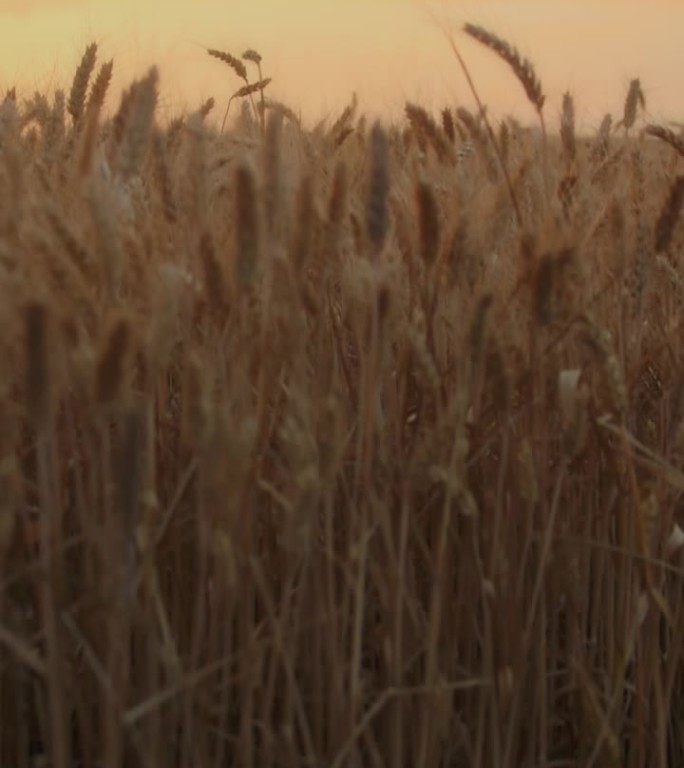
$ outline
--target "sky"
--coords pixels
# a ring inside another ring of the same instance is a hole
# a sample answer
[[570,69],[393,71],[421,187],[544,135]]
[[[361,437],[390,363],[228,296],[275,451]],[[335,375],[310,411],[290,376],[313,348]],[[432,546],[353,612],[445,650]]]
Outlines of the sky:
[[227,66],[207,56],[205,48],[217,48],[239,55],[247,48],[257,49],[263,56],[264,75],[274,78],[268,94],[288,104],[310,124],[339,113],[357,91],[363,111],[392,120],[400,118],[403,105],[408,99],[431,109],[462,105],[472,109],[475,104],[445,36],[448,29],[467,62],[481,97],[494,114],[511,114],[526,123],[535,117],[521,88],[504,64],[459,31],[465,21],[481,24],[508,40],[533,61],[547,96],[547,123],[554,125],[565,90],[574,94],[578,123],[591,129],[607,111],[619,118],[630,79],[639,76],[647,102],[647,118],[653,121],[684,120],[684,91],[679,82],[684,60],[681,32],[684,27],[684,4],[676,0],[23,0],[0,0],[0,90],[16,85],[21,95],[67,88],[87,43],[98,42],[100,62],[113,57],[115,70],[113,102],[121,88],[156,63],[161,73],[160,112],[169,117],[199,106],[210,95],[216,98],[220,117],[229,95],[242,84]]

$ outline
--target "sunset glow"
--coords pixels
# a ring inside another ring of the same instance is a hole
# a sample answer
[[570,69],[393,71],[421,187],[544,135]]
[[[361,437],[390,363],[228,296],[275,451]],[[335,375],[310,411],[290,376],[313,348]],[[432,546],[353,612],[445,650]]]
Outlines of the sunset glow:
[[630,78],[641,78],[650,115],[654,120],[678,119],[684,112],[684,93],[679,86],[683,6],[667,2],[588,2],[573,0],[498,2],[419,3],[408,0],[351,0],[342,4],[323,0],[252,0],[248,3],[226,0],[198,3],[152,0],[15,0],[2,4],[0,31],[0,87],[16,85],[22,92],[67,86],[86,44],[96,40],[102,57],[113,58],[118,88],[156,62],[162,73],[162,111],[173,114],[213,95],[221,104],[239,84],[230,71],[206,56],[203,46],[241,53],[246,46],[258,49],[264,57],[265,74],[274,77],[270,95],[286,102],[311,122],[340,110],[357,90],[363,110],[395,117],[406,99],[430,106],[473,102],[441,28],[452,29],[485,100],[496,111],[512,112],[522,120],[531,117],[523,96],[503,65],[457,31],[465,20],[483,24],[515,45],[533,61],[548,96],[549,114],[556,114],[564,90],[575,94],[579,123],[593,127],[605,112],[619,113]]

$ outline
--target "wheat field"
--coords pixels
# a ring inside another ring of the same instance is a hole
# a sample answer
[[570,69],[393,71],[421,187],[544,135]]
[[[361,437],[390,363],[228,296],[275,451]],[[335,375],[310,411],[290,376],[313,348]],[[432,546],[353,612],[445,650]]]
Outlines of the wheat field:
[[632,80],[620,115],[608,115],[593,136],[576,133],[573,98],[566,94],[560,119],[546,113],[543,85],[531,62],[490,31],[468,24],[463,31],[497,56],[537,118],[538,128],[490,119],[454,37],[450,45],[479,105],[474,113],[458,103],[435,115],[409,103],[400,122],[370,125],[353,100],[338,118],[305,129],[292,108],[269,99],[268,67],[257,52],[207,51],[236,88],[229,105],[206,104],[168,123],[156,119],[159,73],[150,69],[107,111],[113,64],[88,45],[71,86],[50,96],[8,93],[0,106],[0,354],[0,766],[136,766],[541,768],[675,766],[684,763],[684,627],[682,498],[684,449],[683,260],[684,136],[646,121],[642,83]]

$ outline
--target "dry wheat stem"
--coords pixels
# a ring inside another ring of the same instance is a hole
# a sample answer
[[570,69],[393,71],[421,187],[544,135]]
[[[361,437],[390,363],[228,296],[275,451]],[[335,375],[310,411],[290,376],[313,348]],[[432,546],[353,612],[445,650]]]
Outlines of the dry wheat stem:
[[508,170],[505,164],[489,121],[467,66],[458,49],[452,37],[448,36],[447,38],[453,53],[454,53],[465,76],[472,94],[483,117],[491,141],[502,169],[518,226],[522,229],[523,225],[522,216]]

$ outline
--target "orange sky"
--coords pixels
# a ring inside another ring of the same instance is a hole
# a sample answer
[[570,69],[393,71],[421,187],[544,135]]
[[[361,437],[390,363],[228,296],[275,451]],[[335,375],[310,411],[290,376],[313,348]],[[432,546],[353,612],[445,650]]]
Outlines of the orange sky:
[[[630,78],[641,77],[651,120],[684,119],[684,90],[679,81],[684,59],[681,32],[684,27],[684,4],[673,0],[474,0],[429,3],[415,0],[121,0],[0,0],[0,88],[17,84],[22,91],[49,90],[68,83],[87,42],[99,42],[101,59],[113,57],[119,86],[155,62],[160,65],[162,80],[161,110],[172,115],[186,107],[195,107],[212,94],[222,106],[229,94],[240,85],[229,69],[208,57],[201,46],[221,48],[239,54],[247,47],[255,47],[264,57],[265,75],[274,76],[271,95],[288,103],[310,122],[341,109],[356,89],[364,109],[396,116],[407,98],[431,107],[452,104],[474,105],[463,78],[434,17],[456,29],[466,20],[482,24],[508,39],[533,60],[548,96],[548,123],[554,123],[564,89],[574,93],[580,122],[593,127],[607,110],[618,117]],[[533,118],[521,89],[502,63],[457,32],[459,44],[485,100],[494,109],[512,113],[524,120]]]

